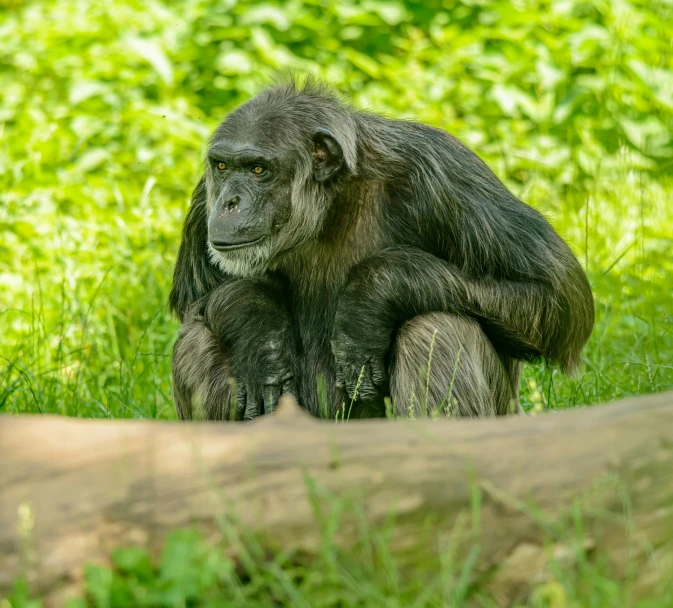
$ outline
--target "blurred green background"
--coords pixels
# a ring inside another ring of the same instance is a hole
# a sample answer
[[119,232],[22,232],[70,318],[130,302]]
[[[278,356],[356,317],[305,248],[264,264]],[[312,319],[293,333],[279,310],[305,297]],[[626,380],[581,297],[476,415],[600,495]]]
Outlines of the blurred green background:
[[[673,388],[673,0],[358,1],[340,0],[238,1],[0,0],[0,412],[37,412],[96,417],[174,417],[170,386],[170,352],[178,326],[165,307],[181,226],[200,168],[206,139],[226,113],[255,94],[278,72],[317,73],[361,107],[446,128],[476,150],[515,194],[544,213],[572,247],[587,270],[596,296],[597,323],[579,376],[571,380],[544,366],[526,366],[521,397],[526,409],[563,408]],[[169,543],[155,572],[148,555],[134,548],[113,554],[111,566],[86,569],[87,598],[73,605],[248,606],[460,606],[480,591],[469,583],[471,563],[442,563],[437,581],[428,586],[421,577],[404,581],[389,559],[344,561],[328,542],[309,569],[295,568],[283,555],[270,561],[261,553],[259,570],[243,583],[235,575],[236,564],[190,537],[178,536]],[[579,539],[578,559],[536,589],[527,605],[545,607],[634,606],[628,586],[583,557],[582,535],[571,527],[571,534]],[[637,605],[645,607],[672,605],[670,591]],[[11,604],[35,607],[20,587]]]
[[[315,72],[360,106],[397,117],[414,118],[448,130],[471,146],[521,199],[542,211],[569,242],[589,274],[596,297],[597,323],[580,376],[571,380],[542,366],[525,368],[523,405],[561,408],[673,388],[673,4],[670,0],[450,1],[291,0],[286,2],[69,0],[34,2],[6,0],[0,4],[0,412],[47,412],[96,417],[174,417],[170,389],[170,349],[178,327],[165,308],[182,221],[199,174],[206,138],[227,112],[256,93],[278,71]],[[543,397],[527,384],[534,379]]]

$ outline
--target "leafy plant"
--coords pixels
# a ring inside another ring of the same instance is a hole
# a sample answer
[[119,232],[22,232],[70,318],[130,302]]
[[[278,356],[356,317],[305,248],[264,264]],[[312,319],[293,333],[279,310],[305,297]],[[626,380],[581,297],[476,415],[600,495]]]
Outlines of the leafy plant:
[[97,417],[173,417],[170,389],[170,349],[177,327],[165,306],[182,222],[207,137],[224,114],[253,94],[273,75],[286,70],[323,75],[359,106],[444,127],[475,148],[518,196],[547,214],[587,266],[597,299],[597,329],[586,352],[584,376],[571,381],[541,367],[528,368],[522,386],[525,407],[531,408],[526,382],[534,378],[547,405],[558,409],[673,386],[670,287],[672,279],[673,206],[667,203],[673,192],[673,54],[667,24],[673,20],[673,8],[667,0],[478,2],[351,0],[234,1],[166,0],[97,3],[90,0],[37,0],[5,4],[0,23],[0,275],[0,412],[48,412]]

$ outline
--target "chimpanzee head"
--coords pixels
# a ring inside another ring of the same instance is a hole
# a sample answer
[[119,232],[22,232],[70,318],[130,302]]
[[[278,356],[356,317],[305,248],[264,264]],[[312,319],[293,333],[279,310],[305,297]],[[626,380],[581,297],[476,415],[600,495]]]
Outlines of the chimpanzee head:
[[340,184],[356,169],[356,137],[352,113],[336,98],[326,95],[311,82],[300,89],[294,86],[283,85],[271,88],[236,110],[222,123],[213,136],[207,153],[205,175],[208,200],[208,243],[211,260],[225,272],[237,276],[247,276],[263,272],[278,255],[319,237],[327,211]]

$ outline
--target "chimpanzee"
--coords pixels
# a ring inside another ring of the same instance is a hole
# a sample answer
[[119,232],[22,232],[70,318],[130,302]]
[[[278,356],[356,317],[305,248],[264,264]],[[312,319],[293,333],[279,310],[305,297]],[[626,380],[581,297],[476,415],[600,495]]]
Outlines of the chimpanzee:
[[195,190],[183,229],[169,304],[183,323],[173,353],[174,399],[180,418],[250,419],[272,410],[282,393],[291,392],[312,415],[361,417],[382,416],[392,403],[393,414],[406,417],[437,413],[460,416],[503,415],[516,405],[522,361],[543,359],[573,373],[594,324],[593,300],[587,277],[569,248],[539,213],[517,199],[470,149],[446,132],[415,122],[391,119],[352,108],[322,83],[310,79],[301,85],[293,81],[276,83],[231,113],[214,133],[207,152],[204,173]]

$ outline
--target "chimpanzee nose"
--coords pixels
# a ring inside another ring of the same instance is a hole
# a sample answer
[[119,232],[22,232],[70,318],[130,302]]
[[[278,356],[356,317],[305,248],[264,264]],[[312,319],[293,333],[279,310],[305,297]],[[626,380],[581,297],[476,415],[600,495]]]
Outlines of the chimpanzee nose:
[[233,209],[238,206],[238,205],[240,201],[240,196],[236,195],[238,196],[235,196],[225,203],[226,207],[230,210]]

